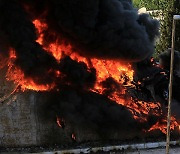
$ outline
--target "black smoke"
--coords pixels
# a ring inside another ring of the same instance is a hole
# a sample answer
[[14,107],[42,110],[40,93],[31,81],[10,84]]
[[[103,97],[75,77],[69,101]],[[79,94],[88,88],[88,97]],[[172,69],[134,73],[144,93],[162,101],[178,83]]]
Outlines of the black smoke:
[[88,89],[93,87],[96,80],[96,70],[93,68],[88,69],[87,65],[83,62],[78,62],[74,60],[72,60],[69,56],[65,56],[65,57],[61,59],[59,66],[59,69],[63,75],[61,80],[65,83],[71,85],[73,87],[81,88],[84,89]]
[[[78,52],[83,56],[103,58],[112,59],[117,59],[135,61],[139,61],[151,56],[154,50],[154,42],[155,38],[158,34],[158,28],[159,24],[156,20],[152,20],[148,15],[138,15],[137,11],[133,7],[131,1],[121,0],[57,0],[53,0],[49,1],[45,0],[46,1],[31,1],[27,4],[34,6],[30,10],[32,17],[42,16],[43,21],[45,19],[49,26],[48,31],[52,30],[56,32],[57,36],[74,46],[74,51]],[[39,10],[45,10],[49,13],[43,17],[43,11]],[[36,12],[35,15],[31,12]]]
[[[48,84],[56,81],[59,92],[55,92],[55,94],[49,93],[49,99],[46,100],[50,106],[44,112],[49,112],[53,111],[53,115],[59,114],[67,120],[76,125],[92,127],[100,131],[103,129],[107,130],[114,129],[123,130],[128,129],[133,130],[142,130],[142,128],[149,128],[159,119],[149,116],[150,123],[140,123],[134,119],[129,110],[107,98],[114,92],[113,89],[121,90],[122,86],[117,84],[116,80],[109,78],[101,83],[105,90],[102,95],[96,93],[88,90],[93,87],[96,80],[96,70],[93,68],[88,68],[85,63],[76,61],[65,55],[58,63],[53,56],[44,50],[41,45],[36,42],[38,36],[32,21],[37,18],[47,23],[48,28],[44,33],[45,39],[43,43],[48,44],[60,39],[59,43],[64,43],[69,44],[73,47],[72,50],[88,58],[94,57],[102,59],[117,59],[127,61],[141,61],[152,55],[154,48],[154,42],[155,38],[158,34],[158,21],[150,19],[148,15],[138,15],[137,11],[132,6],[131,1],[121,0],[0,0],[0,51],[7,54],[10,48],[14,48],[17,56],[15,63],[24,73],[25,77],[29,77],[33,79],[35,83],[42,84]],[[51,70],[60,70],[61,76],[57,79],[55,72]]]
[[[179,92],[180,86],[180,52],[175,50],[174,53],[174,58],[173,73],[173,97],[175,100],[175,102],[180,102],[180,90]],[[171,53],[171,49],[168,49],[168,50],[160,55],[160,63],[161,67],[162,67],[167,70],[169,71],[170,69]]]
[[[166,50],[168,51],[163,52],[160,56],[160,63],[161,67],[162,67],[167,70],[170,70],[170,66],[171,54],[171,49]],[[180,52],[175,50],[174,53],[174,67],[173,65],[174,70],[174,74],[180,77]]]
[[[0,0],[0,8],[1,12],[0,17],[0,37],[1,35],[0,48],[1,52],[8,51],[7,49],[11,47],[15,49],[17,57],[15,64],[22,69],[26,77],[32,77],[36,83],[42,84],[46,83],[50,83],[54,80],[55,74],[49,72],[52,68],[58,69],[56,60],[41,47],[36,41],[37,37],[36,30],[31,20],[38,18],[46,22],[49,26],[45,34],[45,42],[48,43],[58,38],[67,44],[71,44],[74,52],[77,52],[84,56],[89,57],[138,61],[146,58],[153,53],[153,46],[155,37],[158,35],[158,21],[150,19],[148,15],[138,15],[137,11],[132,7],[132,3],[130,1],[120,0],[53,0],[27,0],[23,1],[19,0]],[[51,36],[52,33],[56,35]]]
[[[1,49],[0,50],[1,51],[5,51],[2,49],[6,49],[6,52],[8,52],[7,48],[8,49],[11,47],[15,49],[17,58],[16,59],[15,64],[24,72],[25,76],[25,77],[29,77],[33,78],[36,83],[42,84],[46,83],[50,83],[53,81],[53,77],[55,74],[49,72],[52,68],[56,68],[57,66],[55,59],[53,57],[43,50],[41,46],[37,43],[36,42],[37,37],[35,28],[31,20],[28,15],[18,2],[18,1],[14,0],[10,0],[4,1],[5,0],[0,0],[0,8],[1,12],[0,19],[0,29],[1,41],[0,42],[5,42],[6,40],[6,43],[0,44]],[[6,37],[1,37],[4,36]],[[6,46],[9,45],[8,47]]]
[[[53,120],[52,119],[57,115],[62,118],[64,118],[67,122],[72,124],[75,127],[94,130],[97,133],[104,136],[106,138],[108,138],[112,135],[107,134],[113,130],[118,133],[127,136],[122,133],[128,133],[128,135],[136,134],[142,132],[143,128],[148,130],[153,124],[155,124],[158,119],[158,117],[151,115],[147,116],[148,122],[141,122],[141,123],[134,119],[132,114],[127,108],[112,101],[108,99],[104,96],[96,93],[79,89],[79,90],[73,88],[66,85],[63,90],[60,90],[60,93],[55,92],[50,95],[44,102],[46,105],[42,108],[41,112],[44,118]],[[43,111],[48,111],[46,112],[42,112]]]

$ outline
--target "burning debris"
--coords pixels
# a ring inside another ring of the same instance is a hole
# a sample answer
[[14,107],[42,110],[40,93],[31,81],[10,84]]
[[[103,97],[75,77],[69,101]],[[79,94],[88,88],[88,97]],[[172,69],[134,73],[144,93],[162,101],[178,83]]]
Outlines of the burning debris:
[[72,140],[76,141],[76,137],[75,134],[72,134],[71,136]]
[[[165,69],[168,70],[170,69],[170,55],[171,49],[168,49],[167,51],[160,55],[160,66]],[[174,75],[178,76],[179,78],[180,76],[180,53],[179,51],[175,51],[174,60]]]
[[[158,22],[149,18],[146,14],[138,15],[137,11],[133,8],[130,1],[120,0],[50,0],[40,0],[20,1],[16,0],[8,1],[0,0],[0,34],[1,38],[0,43],[1,56],[7,58],[6,65],[8,68],[7,75],[7,79],[20,86],[22,91],[28,90],[43,91],[48,94],[49,98],[45,103],[47,103],[49,115],[56,117],[56,121],[59,127],[64,128],[65,122],[69,122],[73,125],[78,125],[84,128],[90,127],[97,132],[105,134],[110,130],[140,132],[144,131],[149,132],[158,129],[165,133],[166,123],[166,108],[168,80],[168,70],[163,62],[164,68],[161,68],[153,62],[150,58],[153,52],[154,41],[158,33]],[[172,117],[171,130],[179,128],[178,117],[174,113]],[[177,81],[173,88],[178,92],[174,95],[174,99],[179,103],[179,76],[177,76]],[[72,134],[72,139],[76,140],[75,134]],[[179,65],[175,68],[179,73]],[[166,56],[161,56],[162,61]]]
[[65,125],[65,120],[63,118],[59,118],[57,115],[56,120],[56,121],[58,125],[60,128],[64,129]]

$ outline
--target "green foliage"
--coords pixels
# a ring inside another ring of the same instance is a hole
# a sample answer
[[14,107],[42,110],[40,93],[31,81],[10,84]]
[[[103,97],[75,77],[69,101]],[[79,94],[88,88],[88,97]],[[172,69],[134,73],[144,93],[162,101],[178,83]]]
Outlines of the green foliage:
[[[180,0],[133,0],[133,3],[136,8],[146,7],[147,10],[161,10],[161,11],[154,14],[151,14],[151,16],[156,17],[160,17],[160,37],[156,45],[156,51],[155,56],[157,56],[162,52],[171,47],[172,23],[174,13],[175,14],[180,14]],[[175,49],[179,51],[180,51],[180,21],[177,21],[176,28],[176,34]]]
[[156,50],[157,54],[159,54],[168,48],[170,48],[171,37],[172,21],[171,22],[173,13],[173,6],[172,8],[173,2],[172,0],[165,0],[167,1],[162,4],[163,8],[162,6],[162,17],[163,17],[160,21],[160,27],[161,25],[160,32],[161,34],[160,39],[157,45],[156,46]]
[[136,8],[146,7],[147,10],[155,10],[162,9],[162,5],[160,5],[166,1],[167,0],[133,0],[133,3]]
[[[161,21],[161,34],[160,41],[157,45],[157,53],[160,53],[167,49],[171,47],[172,33],[172,27],[173,15],[176,14],[180,14],[180,1],[178,0],[165,0],[167,1],[163,3],[162,12],[163,19]],[[177,21],[176,28],[176,33],[175,48],[176,50],[180,50],[180,21]]]
[[[176,28],[176,42],[175,46],[176,50],[180,51],[180,21],[177,21]],[[180,16],[180,0],[175,0],[174,5],[174,12],[172,13],[176,14],[179,14]]]

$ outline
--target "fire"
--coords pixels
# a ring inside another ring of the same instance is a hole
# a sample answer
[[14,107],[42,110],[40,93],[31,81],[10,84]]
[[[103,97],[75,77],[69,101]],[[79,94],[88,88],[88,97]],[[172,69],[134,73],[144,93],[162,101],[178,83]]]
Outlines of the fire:
[[[167,132],[167,120],[165,119],[161,120],[163,121],[159,121],[148,130],[149,132],[155,130],[159,130],[157,129],[161,130],[165,135]],[[171,119],[171,123],[170,128],[171,130],[175,130],[175,128],[178,128],[179,130],[179,125],[175,118],[175,117],[172,116]]]
[[10,51],[10,56],[8,64],[8,69],[6,77],[6,79],[10,81],[14,81],[14,83],[20,86],[22,91],[25,91],[27,89],[37,91],[47,91],[53,89],[54,85],[55,86],[54,84],[50,85],[46,84],[48,85],[38,85],[30,78],[26,78],[23,72],[18,67],[13,64],[15,63],[13,63],[16,58],[16,55],[14,50],[12,48]]
[[39,21],[40,20],[34,20],[33,22],[36,28],[39,35],[38,39],[35,41],[38,42],[40,44],[44,43],[43,42],[44,35],[43,32],[45,30],[48,28],[47,24],[44,23]]
[[63,118],[59,118],[57,115],[56,120],[57,124],[60,128],[64,128],[65,126],[65,120]]
[[[149,102],[134,100],[131,96],[126,95],[127,87],[132,87],[136,86],[133,83],[134,71],[131,65],[126,63],[114,60],[102,60],[94,58],[90,59],[81,56],[73,51],[71,45],[60,42],[60,40],[56,40],[55,42],[48,44],[44,44],[44,31],[48,29],[48,25],[46,23],[39,20],[34,20],[33,22],[37,30],[39,38],[35,41],[40,44],[43,48],[46,51],[53,55],[57,61],[59,63],[63,55],[69,55],[72,59],[77,61],[86,63],[89,68],[94,67],[96,70],[96,77],[97,79],[94,88],[88,90],[92,91],[103,95],[104,89],[102,85],[102,82],[111,77],[117,84],[121,85],[121,88],[117,90],[116,89],[107,97],[115,102],[124,106],[129,109],[132,114],[134,118],[140,122],[146,122],[149,114],[157,116],[162,116],[161,105],[159,102]],[[55,87],[55,83],[51,85],[38,85],[30,78],[25,77],[24,73],[20,69],[16,67],[13,63],[16,58],[15,52],[11,49],[10,55],[8,67],[9,67],[7,75],[7,79],[14,81],[14,83],[19,85],[23,91],[27,89],[38,91],[47,91],[52,89]],[[152,131],[158,129],[165,133],[166,133],[166,122],[165,117],[161,122],[159,121],[147,131]],[[172,118],[171,129],[175,129],[179,125],[174,117],[170,117]],[[56,121],[59,127],[63,127],[64,123],[64,119],[57,117]],[[61,72],[56,70],[57,77],[61,77]],[[75,134],[72,134],[72,140],[76,140]],[[141,81],[136,84],[141,85]]]
[[74,133],[71,135],[71,137],[75,142],[76,138],[76,137]]
[[147,121],[148,116],[149,114],[157,116],[161,116],[160,103],[158,102],[154,103],[156,102],[152,102],[136,101],[131,98],[129,99],[124,99],[118,96],[119,95],[115,93],[112,97],[109,98],[111,99],[117,102],[117,103],[127,107],[133,115],[134,119],[141,121],[139,122],[143,122]]
[[[127,64],[117,61],[113,60],[103,60],[93,59],[91,60],[94,67],[97,68],[97,79],[98,83],[102,82],[103,81],[109,77],[111,77],[116,80],[119,84],[124,84],[122,83],[126,82],[126,78],[128,78],[126,85],[132,86],[131,82],[133,81],[134,70],[132,69],[130,64],[127,65]],[[98,88],[97,86],[96,88]]]
[[66,45],[62,43],[61,44],[57,43],[60,41],[58,40],[57,40],[54,42],[47,45],[44,44],[43,39],[44,41],[44,36],[43,32],[45,29],[46,31],[48,27],[46,23],[40,22],[40,20],[34,20],[33,22],[36,28],[39,35],[38,39],[35,41],[44,47],[42,48],[54,56],[58,62],[59,62],[62,57],[63,54],[69,55],[73,60],[82,61],[86,63],[87,63],[87,62],[86,58],[82,57],[77,54],[72,52],[71,45]]

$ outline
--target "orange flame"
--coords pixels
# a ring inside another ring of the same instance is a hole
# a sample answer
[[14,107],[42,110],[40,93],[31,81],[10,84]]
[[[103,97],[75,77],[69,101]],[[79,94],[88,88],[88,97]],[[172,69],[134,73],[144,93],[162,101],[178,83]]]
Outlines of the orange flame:
[[38,85],[30,78],[26,78],[23,72],[18,67],[13,64],[15,63],[13,63],[16,58],[16,55],[14,50],[12,48],[10,51],[10,56],[8,66],[8,70],[6,75],[6,79],[10,81],[14,81],[14,83],[20,86],[22,91],[25,91],[27,89],[37,91],[48,91],[54,88],[55,84],[50,85],[46,84],[48,85]]
[[76,137],[74,133],[71,135],[71,137],[75,142],[76,138]]
[[[161,130],[161,132],[164,132],[162,133],[167,134],[167,119],[163,119],[162,121],[159,121],[148,130],[149,132],[155,130]],[[175,128],[178,128],[179,130],[179,125],[175,118],[175,117],[172,116],[171,119],[171,123],[170,128],[171,130],[175,130]]]
[[[122,105],[127,107],[133,115],[134,119],[138,120],[141,122],[147,121],[147,118],[149,114],[155,115],[160,117],[162,113],[161,108],[161,104],[158,102],[150,102],[136,101],[131,98],[125,98],[124,95],[126,92],[126,86],[130,86],[133,87],[134,85],[132,84],[133,80],[134,72],[130,64],[125,63],[113,60],[101,60],[94,58],[90,60],[92,65],[96,70],[97,76],[96,74],[97,80],[95,84],[95,87],[91,90],[100,94],[104,93],[103,92],[103,88],[101,84],[101,82],[106,80],[107,78],[112,77],[115,81],[121,85],[123,84],[125,86],[120,91],[116,91],[108,98]],[[42,45],[44,49],[52,54],[59,62],[62,57],[63,53],[70,56],[73,60],[75,60],[79,62],[81,61],[85,63],[90,67],[87,59],[77,54],[72,51],[72,47],[70,45],[58,44],[58,40],[54,43],[52,43],[47,46],[43,45],[43,31],[48,28],[47,24],[44,23],[39,21],[40,20],[36,20],[32,23],[34,23],[36,27],[39,34],[39,37],[37,41],[38,42]],[[161,124],[157,122],[156,124],[151,127],[148,131],[153,131],[151,130],[159,129],[164,133],[165,133],[164,129],[166,128],[165,125],[161,125]],[[175,129],[173,128],[178,125],[178,124],[173,116],[172,118],[171,129]],[[71,137],[75,139],[75,135],[73,133]],[[155,59],[151,59],[152,62]],[[138,84],[142,84],[139,81]]]
[[56,120],[56,121],[59,127],[62,128],[64,127],[65,122],[63,118],[59,118],[57,115]]
[[[67,45],[64,43],[58,43],[61,41],[57,40],[53,43],[47,44],[44,43],[44,31],[47,30],[48,26],[47,24],[39,20],[34,20],[33,22],[37,30],[38,35],[38,39],[36,40],[45,50],[51,54],[56,58],[57,62],[60,62],[61,58],[62,58],[63,54],[69,55],[73,60],[79,61],[86,63],[89,68],[93,66],[96,70],[97,76],[96,74],[97,80],[94,87],[90,90],[97,93],[102,94],[104,90],[101,83],[110,77],[114,79],[119,85],[122,85],[122,88],[113,92],[109,97],[109,98],[117,103],[122,105],[129,109],[129,111],[133,114],[133,118],[137,120],[141,122],[146,122],[149,114],[158,116],[162,116],[161,105],[159,102],[147,102],[134,100],[126,95],[127,87],[134,87],[133,82],[134,71],[131,65],[126,63],[113,60],[101,60],[94,58],[90,59],[90,60],[86,58],[81,56],[73,51],[71,45]],[[45,91],[53,89],[55,85],[55,83],[51,85],[38,85],[34,83],[32,79],[26,78],[21,70],[13,65],[13,62],[16,58],[15,52],[11,49],[9,67],[7,75],[7,79],[12,80],[17,84],[21,86],[22,90],[30,89],[38,91]],[[152,131],[158,129],[165,133],[166,133],[165,128],[167,127],[163,124],[167,122],[164,118],[160,123],[159,121],[147,131]],[[174,117],[172,117],[171,128],[172,129],[179,125]],[[57,123],[59,127],[62,127],[61,123],[61,119],[57,118]],[[57,76],[61,76],[61,72],[57,71]],[[75,135],[72,133],[72,139],[76,139]],[[142,84],[139,81],[138,84]]]

